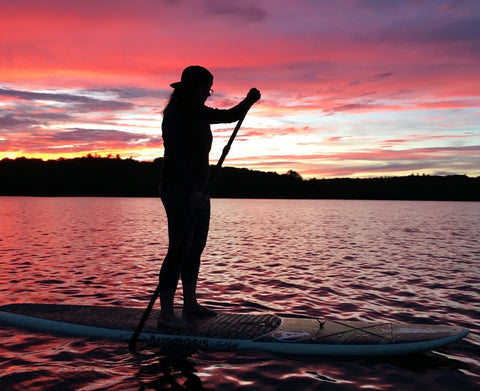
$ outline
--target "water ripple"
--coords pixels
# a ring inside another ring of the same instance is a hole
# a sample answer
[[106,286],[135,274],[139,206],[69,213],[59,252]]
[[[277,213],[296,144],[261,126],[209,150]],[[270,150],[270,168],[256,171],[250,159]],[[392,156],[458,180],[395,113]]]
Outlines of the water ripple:
[[[113,390],[138,389],[140,385],[188,387],[201,384],[207,389],[320,389],[446,390],[455,383],[455,389],[475,389],[480,379],[479,350],[480,320],[480,252],[477,247],[480,236],[480,203],[470,203],[279,200],[213,200],[212,229],[204,256],[199,284],[199,298],[219,311],[292,313],[338,319],[379,320],[457,325],[469,328],[473,332],[466,339],[441,351],[408,359],[374,360],[345,360],[277,356],[260,352],[219,353],[215,352],[144,351],[133,356],[125,347],[114,343],[61,338],[0,328],[3,348],[0,358],[0,384],[3,389],[106,389]],[[160,201],[155,199],[47,198],[3,197],[0,206],[0,285],[0,303],[35,302],[131,306],[144,307],[157,284],[159,268],[167,247],[166,219]]]

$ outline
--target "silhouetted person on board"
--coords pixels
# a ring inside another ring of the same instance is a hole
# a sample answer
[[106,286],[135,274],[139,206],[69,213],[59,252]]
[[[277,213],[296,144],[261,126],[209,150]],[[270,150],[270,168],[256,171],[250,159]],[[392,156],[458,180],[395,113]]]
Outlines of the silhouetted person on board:
[[[212,142],[212,133],[209,124],[233,122],[239,120],[254,103],[260,99],[260,92],[254,88],[249,91],[245,99],[231,109],[216,109],[205,106],[205,101],[212,94],[213,75],[206,69],[200,66],[189,66],[183,71],[180,82],[171,84],[174,90],[163,113],[162,133],[164,144],[164,163],[160,193],[168,221],[169,248],[160,270],[160,295],[161,313],[158,321],[159,325],[179,329],[190,328],[192,324],[174,314],[174,298],[179,279],[182,279],[184,300],[182,313],[187,316],[192,315],[215,316],[215,312],[199,304],[196,295],[196,290],[200,264],[200,258],[206,243],[209,228],[210,214],[210,199],[207,193],[209,169],[209,154]],[[193,224],[188,224],[193,218]]]

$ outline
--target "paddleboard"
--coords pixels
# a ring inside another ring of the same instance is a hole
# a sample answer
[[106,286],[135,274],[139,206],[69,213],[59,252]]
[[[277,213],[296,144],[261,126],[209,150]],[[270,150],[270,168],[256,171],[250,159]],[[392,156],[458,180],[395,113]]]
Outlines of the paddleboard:
[[[306,355],[365,356],[397,355],[415,353],[435,349],[459,340],[468,334],[468,330],[453,326],[375,322],[328,320],[321,318],[313,318],[267,314],[234,314],[220,313],[213,317],[188,319],[195,324],[193,329],[181,331],[157,327],[158,310],[153,310],[148,319],[138,340],[163,345],[191,346],[201,349],[225,350],[252,349],[281,353]],[[95,338],[129,341],[145,309],[132,308],[76,305],[34,304],[11,304],[0,307],[0,324],[44,332]]]

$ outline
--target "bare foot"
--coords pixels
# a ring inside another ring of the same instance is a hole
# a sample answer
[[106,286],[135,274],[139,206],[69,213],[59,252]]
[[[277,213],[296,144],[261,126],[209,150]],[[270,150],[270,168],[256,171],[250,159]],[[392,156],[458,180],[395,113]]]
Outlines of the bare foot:
[[206,316],[213,317],[217,315],[216,312],[208,308],[197,303],[198,304],[196,304],[192,306],[185,306],[183,307],[183,311],[184,315],[191,316]]
[[190,323],[174,315],[161,315],[158,319],[158,327],[161,328],[168,328],[178,330],[185,330],[192,329],[194,326]]

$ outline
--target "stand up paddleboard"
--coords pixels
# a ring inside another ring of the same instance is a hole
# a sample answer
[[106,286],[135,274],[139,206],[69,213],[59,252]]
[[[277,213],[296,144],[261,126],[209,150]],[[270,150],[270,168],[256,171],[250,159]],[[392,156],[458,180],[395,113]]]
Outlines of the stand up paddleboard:
[[[361,356],[392,355],[415,353],[435,349],[459,340],[468,334],[468,330],[452,326],[413,324],[403,324],[384,322],[341,321],[289,316],[228,314],[221,313],[214,317],[190,319],[195,325],[193,329],[185,331],[157,328],[158,311],[153,310],[138,340],[163,345],[192,346],[201,349],[223,350],[254,349],[280,353],[310,355]],[[143,309],[133,308],[90,306],[39,304],[12,304],[0,307],[0,324],[18,327],[50,333],[58,333],[85,337],[100,338],[129,341],[143,313]]]

